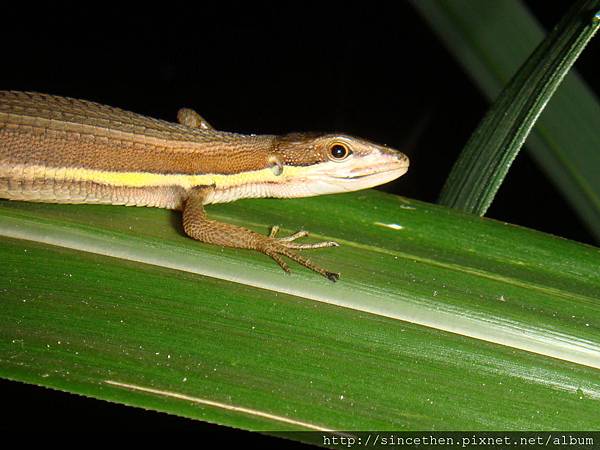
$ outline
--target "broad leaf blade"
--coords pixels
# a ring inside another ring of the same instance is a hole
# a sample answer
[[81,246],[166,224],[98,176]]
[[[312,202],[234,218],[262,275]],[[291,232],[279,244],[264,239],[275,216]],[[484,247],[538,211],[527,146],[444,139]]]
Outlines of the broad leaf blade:
[[[506,429],[591,428],[598,405],[600,329],[598,300],[600,253],[596,249],[527,230],[430,205],[373,192],[292,201],[243,201],[211,208],[211,214],[235,224],[262,217],[253,227],[266,232],[267,224],[283,222],[293,230],[303,224],[325,237],[341,239],[344,246],[315,253],[313,259],[343,274],[337,285],[299,268],[289,277],[262,255],[202,245],[185,238],[174,224],[180,219],[169,211],[101,206],[69,206],[0,202],[0,234],[5,235],[0,250],[10,269],[0,275],[3,314],[0,319],[0,374],[5,377],[247,429]],[[498,406],[492,414],[486,405],[491,402]]]
[[[554,340],[539,331],[561,320],[541,316],[534,310],[544,301],[552,311],[567,307],[563,299],[572,298],[586,304],[600,292],[597,268],[600,252],[596,249],[474,217],[424,203],[369,192],[304,200],[302,209],[293,209],[297,201],[244,201],[212,208],[218,218],[234,223],[249,225],[258,217],[265,223],[253,225],[259,231],[266,231],[269,223],[278,223],[285,219],[293,231],[305,224],[307,229],[321,232],[320,238],[342,242],[342,248],[323,250],[313,255],[325,266],[342,272],[343,283],[334,284],[298,267],[292,276],[284,276],[272,261],[260,254],[226,249],[192,242],[169,223],[178,223],[180,215],[167,211],[139,210],[85,205],[61,208],[51,205],[4,202],[0,234],[191,272],[418,323],[543,353],[600,368],[600,352],[589,354],[587,344],[578,339],[588,330],[580,330],[578,324],[556,323],[562,333],[579,337],[570,341],[568,356],[564,355],[563,337],[555,335]],[[501,298],[513,298],[512,302],[538,305],[529,312],[504,306]],[[166,224],[157,228],[157,217]],[[506,319],[520,324],[517,330]],[[480,308],[487,312],[480,318]],[[454,283],[450,289],[444,281]]]
[[[11,266],[21,266],[14,276],[10,296],[3,299],[1,369],[3,376],[114,401],[243,428],[258,430],[329,429],[502,429],[557,428],[567,423],[573,430],[590,428],[598,403],[599,371],[415,325],[292,297],[179,272],[128,263],[27,242],[9,241],[3,245],[3,258],[10,257]],[[54,285],[56,278],[69,281],[58,293],[43,288]],[[489,401],[496,405],[493,417],[489,413]],[[110,281],[109,285],[94,286],[100,280]],[[39,280],[35,288],[30,285],[35,276]]]

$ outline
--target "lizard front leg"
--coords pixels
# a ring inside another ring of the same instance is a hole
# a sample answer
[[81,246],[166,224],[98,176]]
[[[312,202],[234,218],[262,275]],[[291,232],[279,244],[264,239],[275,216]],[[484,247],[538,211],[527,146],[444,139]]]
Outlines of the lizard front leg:
[[197,188],[190,190],[183,209],[183,225],[185,233],[194,239],[202,242],[229,247],[256,250],[269,256],[276,261],[285,272],[291,272],[282,257],[287,257],[335,282],[339,277],[339,273],[331,272],[323,269],[313,263],[308,259],[300,255],[296,250],[338,246],[337,242],[322,242],[314,244],[301,244],[294,242],[298,238],[306,236],[308,232],[302,231],[298,232],[288,237],[276,238],[278,227],[273,227],[270,235],[266,236],[238,226],[208,219],[203,206],[207,188]]
[[206,120],[195,111],[191,109],[187,108],[182,108],[178,111],[177,116],[178,122],[183,125],[193,128],[197,128],[206,130],[210,130],[214,129]]

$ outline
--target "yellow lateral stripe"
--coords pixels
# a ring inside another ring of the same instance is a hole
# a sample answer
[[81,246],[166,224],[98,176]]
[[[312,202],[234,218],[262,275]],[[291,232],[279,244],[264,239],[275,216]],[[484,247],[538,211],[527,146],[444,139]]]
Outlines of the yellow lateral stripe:
[[[6,177],[26,181],[30,181],[44,179],[62,182],[74,181],[89,181],[106,185],[126,187],[145,187],[178,186],[188,189],[197,186],[216,186],[222,188],[253,183],[270,182],[284,182],[288,176],[276,176],[270,168],[236,174],[203,174],[199,175],[177,174],[160,174],[145,172],[116,172],[78,168],[55,168],[40,166],[32,166],[18,165],[10,167],[0,167],[0,177]],[[296,175],[307,168],[303,167],[285,167],[285,175]]]

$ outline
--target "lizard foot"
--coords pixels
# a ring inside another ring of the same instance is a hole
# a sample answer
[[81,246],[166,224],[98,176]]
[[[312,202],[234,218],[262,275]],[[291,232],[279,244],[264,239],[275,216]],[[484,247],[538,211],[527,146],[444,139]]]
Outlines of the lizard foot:
[[293,242],[299,238],[308,236],[308,232],[303,230],[286,237],[276,237],[279,230],[279,226],[273,226],[269,235],[263,252],[272,258],[286,273],[290,273],[289,267],[285,262],[281,256],[285,256],[314,271],[324,276],[334,282],[338,280],[340,275],[339,273],[331,272],[321,268],[313,263],[308,259],[298,254],[295,250],[311,249],[340,246],[337,242],[329,241],[311,244],[302,244]]

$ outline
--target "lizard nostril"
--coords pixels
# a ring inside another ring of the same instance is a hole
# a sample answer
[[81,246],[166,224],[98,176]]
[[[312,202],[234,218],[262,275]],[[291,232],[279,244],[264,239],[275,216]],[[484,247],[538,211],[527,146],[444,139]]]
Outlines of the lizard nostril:
[[399,159],[407,168],[410,164],[410,161],[407,155],[401,153],[399,157]]

